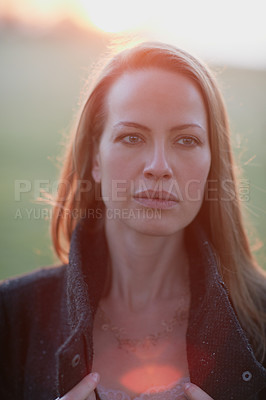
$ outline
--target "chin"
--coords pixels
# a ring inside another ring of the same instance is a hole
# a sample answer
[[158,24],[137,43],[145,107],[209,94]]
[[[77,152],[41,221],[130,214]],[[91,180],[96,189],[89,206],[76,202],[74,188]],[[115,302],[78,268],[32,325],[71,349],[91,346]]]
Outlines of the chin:
[[157,237],[174,235],[183,230],[187,226],[188,226],[193,219],[186,219],[171,215],[171,214],[167,215],[161,210],[157,210],[159,214],[154,214],[154,218],[150,217],[148,213],[145,217],[141,217],[137,219],[123,220],[123,224],[125,224],[131,229],[139,233],[144,235]]
[[165,210],[157,208],[132,207],[130,204],[127,208],[123,205],[117,203],[115,207],[106,204],[106,218],[109,222],[120,225],[120,228],[124,230],[134,231],[139,234],[151,236],[155,237],[170,236],[182,231],[192,222],[199,212],[201,204],[194,204],[194,207],[186,204],[182,207],[178,209]]

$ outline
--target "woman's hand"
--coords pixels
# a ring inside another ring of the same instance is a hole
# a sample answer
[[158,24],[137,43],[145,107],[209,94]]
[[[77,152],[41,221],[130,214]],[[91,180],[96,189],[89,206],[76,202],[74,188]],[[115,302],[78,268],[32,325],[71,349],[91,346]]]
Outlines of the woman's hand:
[[191,383],[186,383],[183,387],[184,392],[188,400],[213,400],[210,396],[196,385]]
[[97,373],[91,373],[83,378],[80,382],[61,398],[58,400],[95,400],[96,398],[94,391],[99,381],[99,374]]

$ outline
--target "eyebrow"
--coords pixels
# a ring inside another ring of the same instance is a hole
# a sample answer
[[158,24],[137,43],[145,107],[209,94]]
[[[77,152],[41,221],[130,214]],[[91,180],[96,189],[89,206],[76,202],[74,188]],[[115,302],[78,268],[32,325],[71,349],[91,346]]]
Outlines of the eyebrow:
[[[120,121],[114,125],[114,128],[125,127],[131,127],[141,129],[150,132],[151,130],[151,129],[144,125],[138,123],[127,121]],[[194,123],[190,123],[186,124],[183,124],[175,126],[170,129],[170,131],[183,130],[190,128],[199,128],[205,131],[205,130],[200,124]]]

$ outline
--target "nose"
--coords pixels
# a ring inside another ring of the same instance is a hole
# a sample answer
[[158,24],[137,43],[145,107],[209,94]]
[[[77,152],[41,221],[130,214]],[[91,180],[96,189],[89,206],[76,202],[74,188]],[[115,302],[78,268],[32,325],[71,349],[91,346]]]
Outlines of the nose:
[[173,176],[173,172],[169,162],[170,161],[166,150],[164,145],[161,143],[155,146],[151,151],[151,153],[147,160],[143,171],[145,178],[156,179],[156,180],[164,178],[167,179],[171,178]]

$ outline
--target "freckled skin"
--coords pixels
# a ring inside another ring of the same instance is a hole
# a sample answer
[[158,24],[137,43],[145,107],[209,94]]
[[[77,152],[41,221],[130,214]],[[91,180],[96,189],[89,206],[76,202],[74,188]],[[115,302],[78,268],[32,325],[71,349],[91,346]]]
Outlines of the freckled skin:
[[[164,190],[176,194],[180,201],[173,208],[160,210],[161,218],[155,218],[148,221],[139,214],[137,218],[117,218],[115,223],[120,225],[120,229],[132,229],[140,233],[157,236],[166,235],[172,235],[186,227],[196,216],[202,204],[206,180],[210,169],[211,157],[208,136],[207,116],[203,100],[197,87],[194,82],[182,75],[154,68],[126,73],[117,80],[111,89],[107,98],[107,119],[94,164],[93,173],[95,180],[101,183],[102,191],[106,207],[111,210],[129,209],[134,210],[141,209],[145,211],[145,207],[134,200],[134,193],[143,188]],[[142,126],[140,127],[116,126],[126,121]],[[183,130],[173,129],[185,124],[191,126]],[[197,145],[194,138],[199,140]]]

